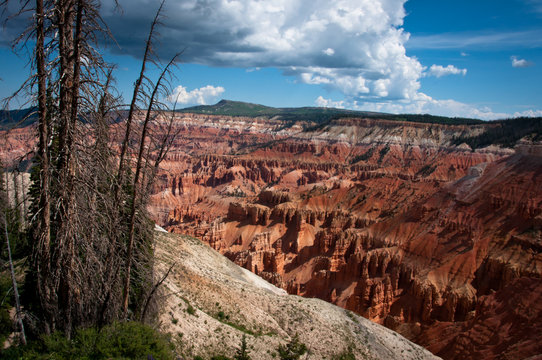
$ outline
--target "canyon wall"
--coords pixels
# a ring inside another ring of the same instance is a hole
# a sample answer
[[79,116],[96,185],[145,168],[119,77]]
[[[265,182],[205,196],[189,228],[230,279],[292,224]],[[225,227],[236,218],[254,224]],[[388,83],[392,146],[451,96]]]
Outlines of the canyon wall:
[[[158,219],[169,231],[190,234],[202,239],[236,263],[293,294],[320,298],[351,310],[397,331],[445,358],[488,358],[500,356],[507,351],[514,357],[541,352],[539,332],[521,332],[527,318],[534,325],[542,307],[534,299],[529,302],[530,315],[520,316],[521,310],[514,311],[504,294],[514,288],[517,299],[533,299],[531,293],[542,290],[542,263],[540,230],[542,223],[542,160],[537,145],[526,142],[514,149],[491,147],[474,151],[464,144],[454,145],[454,139],[483,132],[483,126],[451,126],[354,119],[345,119],[309,132],[292,129],[273,131],[247,123],[232,135],[231,128],[218,131],[211,122],[201,125],[221,134],[198,139],[198,151],[189,151],[167,163],[161,186],[154,199],[156,206],[163,206]],[[505,333],[500,330],[503,325],[511,330]],[[523,346],[494,345],[515,343]],[[501,317],[502,308],[510,313]],[[529,283],[525,289],[518,284]]]
[[492,146],[474,151],[465,144],[456,144],[458,138],[480,135],[492,125],[452,126],[365,119],[341,119],[305,130],[311,124],[282,122],[278,120],[205,115],[178,114],[175,123],[178,133],[153,190],[150,209],[157,222],[169,231],[198,237],[239,265],[293,294],[323,299],[353,311],[397,331],[446,359],[520,358],[542,353],[542,304],[539,300],[542,293],[542,155],[541,146],[526,139],[512,149]]

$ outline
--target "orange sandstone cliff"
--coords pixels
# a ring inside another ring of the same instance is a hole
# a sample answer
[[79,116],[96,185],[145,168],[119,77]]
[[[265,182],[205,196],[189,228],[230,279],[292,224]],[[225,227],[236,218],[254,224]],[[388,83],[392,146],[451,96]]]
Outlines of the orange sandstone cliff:
[[[154,198],[156,218],[170,231],[190,234],[200,238],[238,264],[294,294],[324,299],[392,328],[444,358],[468,358],[525,357],[542,352],[540,325],[542,274],[542,153],[535,144],[526,143],[513,149],[490,147],[474,151],[465,145],[453,145],[453,138],[483,131],[483,126],[449,126],[356,119],[340,120],[314,131],[295,129],[280,132],[257,122],[226,129],[207,119],[201,124],[199,138],[178,147],[177,155],[169,161]],[[523,310],[513,307],[514,299],[523,303]]]
[[[473,151],[467,144],[457,144],[457,138],[480,135],[494,124],[468,126],[427,124],[369,119],[340,119],[312,128],[303,123],[286,123],[278,119],[249,118],[178,113],[175,123],[178,133],[153,190],[150,209],[157,222],[170,231],[198,237],[239,265],[293,294],[320,298],[346,308],[397,331],[443,358],[456,359],[526,358],[542,353],[542,238],[542,146],[526,138],[512,148],[491,146]],[[22,152],[15,138],[7,146]]]

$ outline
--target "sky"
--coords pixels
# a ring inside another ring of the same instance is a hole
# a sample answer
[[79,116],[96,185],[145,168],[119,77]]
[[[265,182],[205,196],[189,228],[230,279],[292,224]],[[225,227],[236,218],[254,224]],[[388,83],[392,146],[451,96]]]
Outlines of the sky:
[[[155,52],[166,63],[173,54],[182,51],[169,100],[177,99],[180,107],[215,103],[221,99],[251,102],[276,107],[320,106],[395,113],[417,113],[478,118],[488,120],[509,117],[542,115],[542,0],[211,0],[167,0]],[[119,91],[128,99],[139,70],[144,44],[152,19],[159,6],[158,0],[119,0],[120,10],[112,0],[103,0],[101,14],[116,40],[103,44],[106,61],[117,64],[116,78]],[[0,29],[0,99],[10,95],[29,73],[29,57],[26,51],[12,52],[10,42],[21,30],[16,20]],[[152,69],[150,75],[157,76],[159,69]]]

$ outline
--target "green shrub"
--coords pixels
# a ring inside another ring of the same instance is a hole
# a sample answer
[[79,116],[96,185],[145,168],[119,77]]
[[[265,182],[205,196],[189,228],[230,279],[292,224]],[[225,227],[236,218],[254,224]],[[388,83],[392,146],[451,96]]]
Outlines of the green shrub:
[[426,177],[430,175],[436,170],[437,166],[438,165],[434,165],[428,164],[424,166],[415,174],[418,176]]
[[150,354],[154,359],[174,360],[173,346],[167,337],[148,326],[137,322],[128,322],[126,323],[116,323],[105,327],[100,331],[94,328],[78,330],[73,340],[69,340],[59,333],[48,336],[43,336],[41,340],[33,343],[26,347],[13,347],[1,353],[3,358],[12,358],[24,360],[43,360],[48,359],[60,360],[83,359],[146,359]]
[[240,347],[236,349],[236,354],[234,357],[235,360],[249,360],[251,359],[246,340],[246,335],[243,335]]
[[379,158],[378,163],[382,163],[381,162],[386,154],[388,153],[390,149],[389,145],[384,146],[379,152]]
[[356,358],[354,354],[349,350],[350,351],[345,351],[342,353],[333,357],[333,360],[356,360]]
[[193,315],[195,315],[195,311],[196,312],[194,307],[193,306],[189,304],[186,310],[188,314]]
[[12,285],[10,276],[6,273],[0,273],[0,300],[3,299],[0,303],[0,344],[3,344],[7,338],[13,331],[13,322],[10,316],[9,312],[11,307],[12,297]]
[[160,334],[149,326],[134,322],[117,323],[105,328],[99,333],[94,329],[89,329],[79,332],[78,337],[82,344],[88,344],[89,340],[95,340],[96,342],[94,353],[101,358],[117,358],[121,357],[136,358],[142,358],[151,355],[157,359],[173,359],[174,357],[171,344],[165,335]]
[[305,344],[301,343],[297,334],[293,338],[287,345],[280,345],[277,350],[281,360],[298,360],[301,356],[307,352],[307,348]]
[[372,156],[374,152],[374,148],[370,148],[364,153],[356,156],[349,162],[352,164],[354,164],[360,161],[365,161],[369,160]]

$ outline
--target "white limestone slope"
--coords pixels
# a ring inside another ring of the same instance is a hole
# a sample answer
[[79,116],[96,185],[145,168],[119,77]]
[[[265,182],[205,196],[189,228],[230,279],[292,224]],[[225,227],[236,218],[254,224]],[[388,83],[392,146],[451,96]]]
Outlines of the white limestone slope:
[[253,359],[273,359],[279,345],[287,342],[298,333],[300,341],[306,344],[310,352],[308,359],[331,359],[340,354],[351,352],[358,359],[436,359],[432,354],[385,327],[373,323],[348,311],[318,299],[310,299],[289,295],[255,275],[241,268],[196,239],[156,231],[158,265],[158,277],[174,264],[172,272],[165,282],[161,297],[162,308],[160,321],[162,330],[170,333],[177,344],[179,353],[183,358],[190,359],[197,355],[207,358],[221,354],[232,358],[245,333]]

